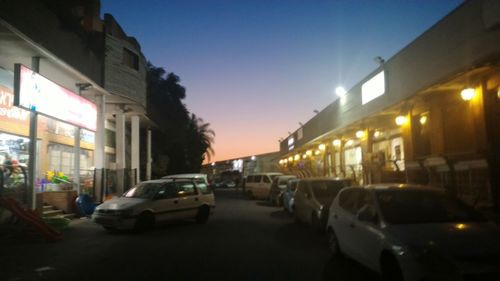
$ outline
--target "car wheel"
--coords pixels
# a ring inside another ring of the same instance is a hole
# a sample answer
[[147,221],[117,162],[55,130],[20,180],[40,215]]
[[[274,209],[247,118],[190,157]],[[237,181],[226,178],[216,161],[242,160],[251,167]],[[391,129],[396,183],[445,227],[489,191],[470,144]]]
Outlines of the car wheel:
[[135,230],[140,232],[153,228],[155,224],[155,219],[154,214],[153,214],[150,212],[143,212],[145,213],[141,213],[137,218],[135,226]]
[[197,213],[196,218],[195,217],[197,223],[202,224],[206,223],[208,220],[210,211],[208,206],[204,205],[199,208]]
[[328,244],[330,251],[334,257],[342,257],[342,254],[340,248],[339,242],[337,237],[336,234],[333,229],[329,229],[327,233]]
[[382,261],[382,274],[383,280],[392,281],[404,281],[404,280],[401,269],[398,262],[395,257],[389,254],[387,254],[383,256]]

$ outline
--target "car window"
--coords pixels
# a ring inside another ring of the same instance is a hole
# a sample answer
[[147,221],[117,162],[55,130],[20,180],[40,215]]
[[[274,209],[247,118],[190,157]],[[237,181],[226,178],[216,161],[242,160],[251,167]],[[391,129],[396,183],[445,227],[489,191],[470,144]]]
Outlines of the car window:
[[295,191],[297,189],[298,181],[293,181],[288,185],[290,185],[290,189],[291,191]]
[[344,186],[344,182],[342,181],[313,181],[311,184],[312,190],[315,196],[319,198],[334,198],[338,193]]
[[266,183],[270,183],[271,181],[271,179],[267,176],[263,176],[263,181]]
[[178,196],[184,197],[183,196],[195,195],[196,193],[194,183],[190,182],[178,182],[177,185],[177,190]]
[[202,194],[209,194],[213,192],[210,190],[205,182],[200,182],[202,183],[196,183],[196,187],[199,189]]
[[162,185],[161,183],[141,183],[126,192],[123,196],[129,198],[137,198],[148,199],[152,199],[155,195],[160,189]]
[[254,182],[254,176],[251,175],[247,177],[246,182],[249,183]]
[[462,202],[447,195],[443,192],[439,192],[430,190],[406,190],[392,189],[390,190],[378,190],[376,196],[382,215],[387,222],[393,224],[407,224],[430,223],[453,222],[484,221],[484,217]]
[[357,210],[357,202],[360,189],[346,189],[348,190],[343,190],[339,195],[339,203],[340,207],[349,212],[355,214]]
[[169,182],[171,183],[164,184],[160,189],[157,194],[156,193],[155,199],[166,199],[173,198],[177,197],[177,188],[175,183],[173,182]]
[[255,182],[259,183],[261,180],[262,176],[260,175],[255,175],[254,178],[254,182]]

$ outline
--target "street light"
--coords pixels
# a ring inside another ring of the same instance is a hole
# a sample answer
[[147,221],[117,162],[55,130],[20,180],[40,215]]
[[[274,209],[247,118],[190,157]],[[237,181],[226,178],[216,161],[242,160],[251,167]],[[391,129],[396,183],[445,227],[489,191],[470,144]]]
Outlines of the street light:
[[340,86],[336,88],[335,91],[336,95],[340,98],[344,97],[347,93],[347,91],[341,86]]

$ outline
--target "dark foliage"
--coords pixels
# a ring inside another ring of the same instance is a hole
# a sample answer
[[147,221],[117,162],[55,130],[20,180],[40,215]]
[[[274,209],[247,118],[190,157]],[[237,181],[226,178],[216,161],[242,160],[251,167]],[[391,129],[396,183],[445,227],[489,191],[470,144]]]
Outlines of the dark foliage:
[[153,132],[152,140],[153,158],[152,173],[153,178],[160,177],[168,174],[194,172],[199,172],[202,163],[207,155],[208,159],[213,154],[213,150],[211,146],[214,140],[215,133],[210,129],[208,124],[194,114],[189,113],[182,101],[186,96],[186,89],[180,83],[180,78],[173,73],[167,73],[163,68],[154,66],[148,62],[147,83],[148,105],[148,113],[151,119],[156,123],[157,127]]

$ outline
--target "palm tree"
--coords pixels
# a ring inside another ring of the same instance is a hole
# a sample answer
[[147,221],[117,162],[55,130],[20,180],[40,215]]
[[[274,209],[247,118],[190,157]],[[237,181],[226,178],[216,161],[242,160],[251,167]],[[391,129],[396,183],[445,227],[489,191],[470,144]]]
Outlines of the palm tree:
[[214,143],[215,133],[212,129],[209,128],[210,124],[209,123],[205,123],[203,119],[198,117],[192,113],[190,117],[188,132],[189,138],[188,142],[193,153],[191,159],[195,161],[195,167],[201,166],[206,157],[209,162],[214,153],[215,155],[212,145]]

